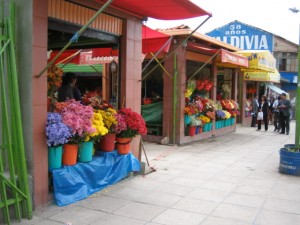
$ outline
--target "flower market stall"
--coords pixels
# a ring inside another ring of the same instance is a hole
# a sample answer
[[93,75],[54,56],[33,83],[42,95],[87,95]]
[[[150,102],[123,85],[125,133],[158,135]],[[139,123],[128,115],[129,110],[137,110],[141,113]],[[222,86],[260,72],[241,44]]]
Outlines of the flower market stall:
[[135,136],[148,133],[142,116],[128,108],[124,108],[117,111],[109,104],[94,97],[90,97],[84,96],[81,102],[73,100],[68,100],[64,102],[53,102],[52,106],[53,112],[48,112],[48,117],[46,125],[46,133],[48,149],[48,158],[49,170],[52,176],[53,182],[54,195],[56,202],[59,206],[67,205],[87,197],[91,194],[117,182],[127,176],[131,172],[140,170],[140,163],[130,151],[130,142]]

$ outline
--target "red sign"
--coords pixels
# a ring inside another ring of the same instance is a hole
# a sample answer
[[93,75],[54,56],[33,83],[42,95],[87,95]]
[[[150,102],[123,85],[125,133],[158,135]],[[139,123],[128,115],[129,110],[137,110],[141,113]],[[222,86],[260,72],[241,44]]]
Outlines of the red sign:
[[221,62],[235,64],[235,65],[239,65],[244,67],[248,67],[248,58],[235,54],[225,50],[221,50]]

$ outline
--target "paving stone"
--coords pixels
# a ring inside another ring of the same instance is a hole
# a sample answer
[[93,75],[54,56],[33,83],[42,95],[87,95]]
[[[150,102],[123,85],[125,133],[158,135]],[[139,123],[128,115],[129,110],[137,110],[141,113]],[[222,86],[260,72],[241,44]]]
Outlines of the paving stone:
[[71,222],[72,224],[73,225],[77,225],[88,224],[101,219],[102,218],[106,215],[108,215],[106,213],[95,210],[87,209],[82,207],[74,206],[74,207],[64,210],[64,211],[50,217],[51,220],[60,222],[64,223],[67,222]]
[[138,220],[126,217],[124,217],[116,215],[109,215],[99,220],[94,222],[89,225],[121,225],[119,224],[126,225],[144,225],[145,223],[145,221]]
[[274,211],[262,210],[259,214],[255,222],[255,225],[299,225],[300,223],[300,215],[298,215],[287,213],[276,212]]
[[264,205],[263,208],[269,210],[283,212],[289,213],[298,214],[300,215],[300,202],[295,201],[291,201],[278,199],[267,199],[267,200]]
[[139,202],[146,203],[159,206],[169,207],[181,199],[181,197],[176,195],[173,195],[165,193],[154,191],[152,192],[151,192],[146,195],[142,196],[135,201]]
[[205,218],[207,216],[200,214],[183,211],[173,209],[169,209],[164,212],[152,220],[152,221],[160,224],[169,225],[181,225],[185,224],[190,225],[197,225],[201,223]]
[[217,207],[218,203],[209,201],[195,199],[189,198],[184,198],[182,199],[172,206],[172,208],[176,209],[181,210],[198,213],[205,214],[209,214]]
[[194,190],[194,188],[193,187],[189,187],[181,185],[174,184],[170,183],[167,183],[155,189],[155,191],[163,193],[166,193],[181,196],[186,196]]
[[206,218],[204,222],[201,223],[201,225],[251,225],[251,223],[248,223],[238,220],[229,219],[216,217],[210,216]]
[[187,197],[192,198],[204,200],[216,202],[222,202],[228,194],[228,192],[215,190],[205,189],[199,188],[190,193]]
[[140,220],[149,221],[167,209],[164,207],[141,203],[136,202],[132,202],[132,203],[125,206],[114,212],[115,214],[123,216]]
[[102,196],[98,197],[91,197],[85,200],[86,201],[81,201],[79,204],[80,206],[91,209],[98,210],[106,212],[112,212],[125,205],[129,203],[131,201],[118,198],[107,196]]
[[230,203],[232,204],[246,206],[260,208],[264,203],[266,198],[265,197],[249,195],[237,194],[238,193],[233,193],[228,196],[227,196],[223,202],[226,203]]
[[214,216],[224,218],[232,219],[237,220],[248,223],[252,224],[255,218],[258,213],[259,209],[250,207],[234,205],[230,204],[220,204],[213,212],[211,215]]

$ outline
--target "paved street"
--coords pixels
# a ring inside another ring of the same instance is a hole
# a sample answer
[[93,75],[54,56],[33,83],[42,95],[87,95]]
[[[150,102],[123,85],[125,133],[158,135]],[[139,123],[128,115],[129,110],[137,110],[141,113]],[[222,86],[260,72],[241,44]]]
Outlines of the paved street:
[[278,172],[279,158],[279,149],[285,144],[294,143],[295,121],[292,121],[290,135],[283,135],[273,131],[273,125],[270,125],[269,132],[257,131],[253,128],[247,127],[238,127],[236,132],[221,137],[213,138],[184,146],[169,146],[152,143],[145,143],[145,147],[152,166],[158,170],[145,176],[133,176],[91,196],[87,199],[66,207],[59,207],[53,204],[34,212],[34,217],[32,221],[24,220],[20,224],[49,225],[69,224],[76,225],[159,225],[163,224],[172,225],[300,225],[300,178],[281,174]]

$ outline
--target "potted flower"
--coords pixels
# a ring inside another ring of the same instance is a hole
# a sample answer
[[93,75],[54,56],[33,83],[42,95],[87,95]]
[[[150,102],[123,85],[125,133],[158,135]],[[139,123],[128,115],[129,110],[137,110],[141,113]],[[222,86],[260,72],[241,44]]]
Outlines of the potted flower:
[[62,147],[64,144],[68,142],[68,140],[72,135],[70,130],[68,126],[63,123],[62,120],[61,115],[58,113],[48,113],[47,117],[46,128],[45,126],[46,135],[46,139],[48,147],[48,163],[49,169],[56,169],[61,167],[62,161]]
[[47,75],[47,97],[48,95],[47,104],[47,111],[53,111],[54,105],[56,101],[55,93],[56,93],[61,84],[63,72],[63,70],[56,66],[51,66],[48,68]]
[[97,111],[101,114],[105,128],[108,130],[107,134],[102,137],[99,144],[99,148],[103,151],[108,152],[113,151],[115,148],[116,133],[115,129],[117,124],[117,121],[116,116],[117,112],[113,107],[108,105],[107,107]]
[[71,129],[72,136],[69,138],[68,143],[64,145],[63,162],[64,165],[72,165],[76,164],[78,151],[78,145],[83,139],[86,134],[94,133],[96,128],[92,127],[93,108],[90,106],[85,106],[74,100],[69,100],[62,103],[56,103],[56,109],[59,110],[62,117],[62,121]]
[[108,129],[105,127],[102,116],[99,110],[94,110],[93,116],[91,120],[91,125],[94,130],[94,131],[89,133],[85,132],[79,146],[78,161],[81,162],[88,162],[92,160],[93,150],[93,146],[95,142],[99,141],[101,137],[106,135],[108,133]]
[[135,136],[147,134],[147,130],[145,122],[141,115],[135,112],[134,112],[129,108],[123,108],[118,111],[118,115],[116,117],[118,121],[116,128],[117,137],[116,140],[116,145],[119,153],[121,154],[125,154],[129,153],[130,149],[130,143]]
[[194,115],[192,115],[191,118],[189,130],[189,136],[193,136],[197,133],[196,131],[198,126],[200,129],[201,124],[202,126],[201,120],[197,119],[198,118]]

